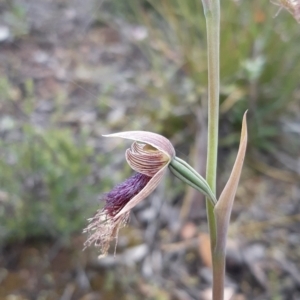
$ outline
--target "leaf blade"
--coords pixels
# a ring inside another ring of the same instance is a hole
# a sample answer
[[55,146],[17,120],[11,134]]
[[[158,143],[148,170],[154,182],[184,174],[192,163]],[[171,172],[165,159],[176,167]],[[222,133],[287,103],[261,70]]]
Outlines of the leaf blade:
[[235,162],[232,171],[228,180],[224,188],[214,209],[215,216],[216,220],[217,236],[216,250],[225,251],[226,243],[226,238],[232,209],[234,200],[236,193],[242,169],[246,151],[248,137],[247,130],[247,122],[246,118],[247,110],[243,117],[241,135],[239,148]]

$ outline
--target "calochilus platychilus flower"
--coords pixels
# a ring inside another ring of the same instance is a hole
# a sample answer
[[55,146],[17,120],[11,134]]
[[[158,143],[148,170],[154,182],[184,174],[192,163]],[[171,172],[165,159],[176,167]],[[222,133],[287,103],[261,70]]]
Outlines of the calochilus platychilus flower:
[[99,247],[103,255],[107,254],[110,244],[113,239],[117,239],[119,229],[124,226],[128,222],[130,210],[154,191],[159,184],[166,171],[168,166],[174,175],[206,195],[210,198],[213,204],[216,204],[216,199],[205,180],[191,167],[185,162],[175,156],[175,149],[168,139],[158,134],[145,131],[128,131],[105,135],[107,137],[117,137],[132,140],[134,141],[130,148],[126,150],[126,160],[130,166],[136,173],[132,176],[116,186],[109,192],[104,195],[105,204],[103,208],[98,210],[94,217],[89,219],[89,224],[83,232],[88,232],[89,236],[84,246],[87,247],[93,244]]
[[277,16],[282,9],[288,10],[287,11],[290,13],[290,15],[291,13],[298,23],[300,23],[300,0],[271,0],[269,1],[275,5],[280,6],[279,10],[278,11],[275,16]]
[[164,137],[155,133],[143,131],[130,131],[104,135],[107,137],[116,137],[133,140],[134,141],[130,148],[126,150],[126,159],[131,168],[137,172],[134,175],[112,189],[111,191],[104,195],[105,206],[97,212],[95,216],[89,220],[89,226],[84,230],[90,234],[85,244],[86,247],[92,244],[99,246],[103,255],[107,253],[111,241],[117,237],[119,229],[127,223],[129,217],[129,213],[132,208],[153,192],[160,182],[167,169],[168,165],[175,156],[175,151],[170,141]]

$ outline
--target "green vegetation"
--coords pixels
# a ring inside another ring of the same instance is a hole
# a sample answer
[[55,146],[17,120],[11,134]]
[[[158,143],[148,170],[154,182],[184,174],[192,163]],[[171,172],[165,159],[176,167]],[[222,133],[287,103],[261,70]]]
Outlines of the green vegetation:
[[[249,145],[261,150],[271,150],[274,139],[281,135],[278,119],[287,112],[289,103],[297,101],[299,97],[295,92],[299,85],[300,53],[298,49],[298,42],[300,37],[299,26],[289,14],[283,11],[275,19],[273,17],[278,9],[267,1],[254,0],[236,2],[232,1],[222,2],[221,29],[221,130],[221,145],[229,146],[238,142],[239,133],[243,112],[249,107],[249,137],[250,141]],[[149,61],[152,80],[148,80],[146,85],[147,95],[152,99],[159,99],[160,110],[153,106],[153,102],[145,103],[143,114],[150,114],[158,124],[169,123],[173,133],[183,131],[189,126],[192,131],[190,119],[199,103],[206,110],[203,104],[207,96],[206,59],[206,31],[202,5],[201,1],[190,0],[184,1],[177,0],[149,1],[130,0],[125,2],[118,0],[114,0],[112,9],[119,12],[119,16],[132,24],[145,26],[148,31],[148,38],[138,43]],[[148,79],[143,77],[144,82]]]
[[92,160],[93,150],[85,144],[85,140],[75,141],[70,130],[66,129],[53,129],[42,131],[36,130],[30,126],[23,126],[24,139],[14,142],[0,142],[1,150],[0,165],[1,169],[0,180],[2,203],[0,213],[1,233],[0,240],[18,240],[30,237],[46,236],[64,238],[69,237],[71,233],[82,230],[86,221],[83,216],[88,216],[92,209],[87,206],[91,197],[96,197],[95,192],[94,182],[91,178],[93,171]]
[[14,39],[15,38],[19,38],[24,36],[28,34],[30,29],[30,27],[27,20],[26,19],[26,12],[25,7],[19,4],[15,3],[16,1],[11,0],[13,1],[7,1],[6,5],[9,7],[9,10],[4,12],[2,16],[2,21],[6,23],[11,29],[11,33]]
[[[1,149],[0,161],[1,167],[0,181],[1,199],[0,213],[1,223],[1,239],[17,239],[21,237],[44,235],[59,236],[66,236],[82,227],[91,210],[86,205],[86,199],[96,199],[97,192],[104,191],[107,184],[102,182],[98,188],[90,177],[97,164],[95,157],[100,157],[92,147],[87,146],[90,130],[84,128],[78,136],[68,125],[62,129],[58,124],[65,110],[65,102],[68,96],[65,90],[53,91],[56,114],[51,115],[50,125],[43,129],[38,129],[29,121],[38,101],[33,79],[29,77],[24,79],[21,91],[9,77],[1,77],[0,82],[1,108],[4,113],[1,117],[1,130],[15,130],[21,134],[16,140],[0,139]],[[221,38],[221,111],[220,145],[228,147],[238,143],[242,114],[249,107],[249,147],[268,151],[281,135],[280,117],[287,115],[290,103],[295,103],[299,97],[296,91],[299,86],[300,53],[297,44],[300,37],[299,26],[289,14],[282,12],[276,19],[272,18],[277,9],[268,3],[257,0],[249,2],[245,1],[238,4],[233,1],[222,3]],[[123,1],[114,0],[109,4],[112,14],[134,25],[143,25],[147,30],[148,38],[136,42],[149,63],[148,70],[141,75],[137,72],[132,80],[134,84],[144,91],[146,101],[139,103],[129,112],[136,117],[126,119],[126,127],[132,129],[141,129],[138,123],[143,122],[144,129],[156,131],[168,136],[176,136],[178,144],[188,140],[192,141],[196,131],[195,124],[197,107],[201,106],[206,112],[207,84],[206,45],[205,22],[201,1],[187,0],[142,1],[136,0]],[[98,109],[104,118],[100,120],[100,126],[104,122],[111,123],[104,113],[109,111],[110,101],[114,91],[108,87],[104,88],[104,93],[95,96],[95,101],[101,101]],[[24,21],[24,12],[22,7],[13,7],[9,13]],[[21,114],[22,122],[13,116],[16,112]],[[115,19],[109,18],[108,22],[113,26]],[[123,124],[125,119],[118,119],[119,124]],[[142,122],[138,117],[143,115]]]

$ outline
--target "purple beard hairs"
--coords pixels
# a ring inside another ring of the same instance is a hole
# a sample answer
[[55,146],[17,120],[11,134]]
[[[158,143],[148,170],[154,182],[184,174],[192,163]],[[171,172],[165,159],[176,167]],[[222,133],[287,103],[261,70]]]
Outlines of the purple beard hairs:
[[111,191],[104,195],[104,199],[106,202],[104,209],[109,216],[113,217],[118,214],[119,211],[135,196],[146,186],[149,181],[150,181],[151,177],[140,173],[135,173],[134,175],[127,179],[123,182],[114,187]]

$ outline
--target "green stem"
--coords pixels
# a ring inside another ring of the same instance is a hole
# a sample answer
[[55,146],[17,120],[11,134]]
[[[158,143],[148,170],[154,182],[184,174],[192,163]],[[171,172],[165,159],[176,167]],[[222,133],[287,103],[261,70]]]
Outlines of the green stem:
[[[208,66],[208,134],[207,157],[207,162],[206,179],[212,190],[216,195],[216,182],[217,162],[218,140],[219,103],[219,33],[220,11],[219,0],[211,0],[205,8],[205,11],[207,30]],[[216,242],[216,232],[215,219],[213,211],[213,206],[208,202],[207,209],[211,240],[212,249],[214,249]]]
[[[206,19],[207,35],[208,61],[208,134],[207,157],[207,162],[206,179],[214,194],[216,194],[217,155],[218,147],[219,106],[219,87],[220,77],[219,72],[220,27],[220,0],[202,0]],[[216,253],[215,249],[216,245],[216,223],[212,204],[207,199],[206,203],[207,207],[207,213],[211,243],[211,247],[213,266],[213,300],[223,300],[224,287],[225,257],[224,253]]]
[[225,269],[225,252],[221,251],[214,251],[213,256],[213,300],[223,300],[224,298],[224,289]]

